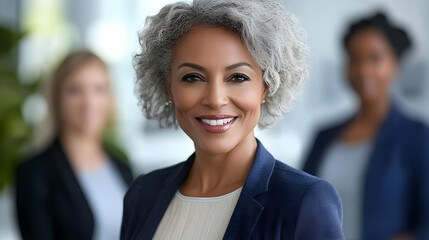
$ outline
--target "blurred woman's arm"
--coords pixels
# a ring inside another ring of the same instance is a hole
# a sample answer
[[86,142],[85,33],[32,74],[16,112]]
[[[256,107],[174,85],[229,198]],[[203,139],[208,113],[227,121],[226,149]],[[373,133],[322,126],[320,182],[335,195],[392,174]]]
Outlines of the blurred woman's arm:
[[417,140],[419,144],[420,149],[416,150],[421,154],[419,157],[419,165],[415,169],[415,175],[418,176],[417,184],[418,208],[417,220],[418,224],[414,235],[416,240],[425,239],[429,239],[429,172],[429,127],[424,127],[419,134],[420,136]]
[[48,191],[48,186],[44,180],[43,176],[40,176],[36,169],[28,162],[18,168],[16,176],[16,207],[19,226],[21,233],[23,239],[41,239],[45,240],[54,239],[53,232],[54,234],[52,219],[49,212]]

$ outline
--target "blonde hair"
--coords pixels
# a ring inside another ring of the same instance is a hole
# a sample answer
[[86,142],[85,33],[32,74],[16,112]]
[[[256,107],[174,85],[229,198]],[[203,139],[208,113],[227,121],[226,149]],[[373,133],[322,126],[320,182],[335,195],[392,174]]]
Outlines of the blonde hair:
[[[101,58],[91,51],[85,50],[82,50],[73,52],[66,56],[50,76],[46,83],[44,93],[47,100],[48,101],[49,111],[47,118],[36,130],[35,135],[35,141],[32,145],[34,150],[40,149],[50,142],[61,133],[62,128],[61,109],[61,99],[62,89],[65,83],[70,77],[72,75],[88,64],[93,63],[99,64],[106,72],[108,75],[108,66]],[[114,125],[115,108],[113,105],[109,123]],[[112,95],[112,104],[113,102],[113,93]]]

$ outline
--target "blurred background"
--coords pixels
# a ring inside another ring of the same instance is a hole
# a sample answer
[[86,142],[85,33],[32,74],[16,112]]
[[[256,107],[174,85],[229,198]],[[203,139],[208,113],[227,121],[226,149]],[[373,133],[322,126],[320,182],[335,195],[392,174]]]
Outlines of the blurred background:
[[[158,123],[144,119],[134,94],[134,75],[132,63],[132,56],[138,48],[137,31],[143,27],[146,16],[156,14],[162,6],[175,1],[163,0],[152,1],[146,0],[98,0],[94,1],[78,0],[0,0],[0,161],[0,239],[19,239],[15,216],[11,183],[16,165],[22,158],[33,154],[44,147],[44,129],[40,127],[46,119],[48,107],[43,91],[44,83],[49,74],[69,51],[83,48],[90,49],[103,58],[109,66],[117,108],[117,125],[111,137],[129,158],[135,175],[147,172],[185,160],[193,151],[193,145],[187,136],[177,129],[158,129]],[[308,34],[307,40],[311,50],[311,64],[309,77],[293,110],[272,129],[256,131],[256,135],[276,158],[294,167],[301,167],[301,162],[311,144],[317,129],[348,116],[356,110],[358,104],[344,77],[345,57],[341,41],[346,28],[351,21],[379,10],[384,10],[392,20],[407,29],[414,43],[414,47],[403,62],[401,73],[392,89],[399,105],[411,115],[429,124],[429,43],[429,0],[327,0],[323,1],[305,0],[283,0],[283,4],[296,15]]]

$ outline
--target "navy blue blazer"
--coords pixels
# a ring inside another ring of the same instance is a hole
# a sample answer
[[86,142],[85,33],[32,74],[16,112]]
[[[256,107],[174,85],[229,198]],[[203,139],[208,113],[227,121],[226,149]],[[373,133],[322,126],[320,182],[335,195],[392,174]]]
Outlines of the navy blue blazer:
[[[392,105],[390,111],[382,124],[376,137],[364,179],[363,200],[363,224],[362,235],[364,240],[381,240],[388,239],[400,233],[408,232],[413,234],[418,239],[429,240],[429,129],[423,124],[404,116],[396,106]],[[303,170],[311,174],[317,175],[326,150],[339,136],[344,128],[351,120],[322,131],[317,136],[313,147],[306,161]]]
[[[290,167],[274,159],[271,155],[258,140],[258,146],[253,165],[246,180],[223,239],[278,239],[325,240],[343,239],[342,226],[342,209],[340,200],[334,188],[326,181],[315,177]],[[146,175],[140,176],[132,185],[125,197],[121,239],[152,239],[155,232],[170,202],[191,169],[195,156],[194,154],[186,161],[165,169],[155,171]]]
[[[92,210],[73,170],[59,140],[57,138],[47,149],[28,160],[20,164],[17,170],[15,187],[16,193],[16,212],[22,239],[41,240],[51,240],[55,239],[70,240],[91,240],[96,225]],[[126,184],[130,185],[133,179],[132,173],[128,165],[108,151],[109,157],[120,175]]]

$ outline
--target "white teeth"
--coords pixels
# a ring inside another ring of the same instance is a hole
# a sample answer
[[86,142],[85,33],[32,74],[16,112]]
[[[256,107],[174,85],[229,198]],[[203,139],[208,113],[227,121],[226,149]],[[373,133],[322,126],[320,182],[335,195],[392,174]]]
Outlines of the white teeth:
[[208,124],[212,126],[217,126],[226,124],[232,121],[233,120],[235,119],[233,118],[227,118],[223,119],[214,120],[208,119],[201,119],[202,122],[206,124]]

